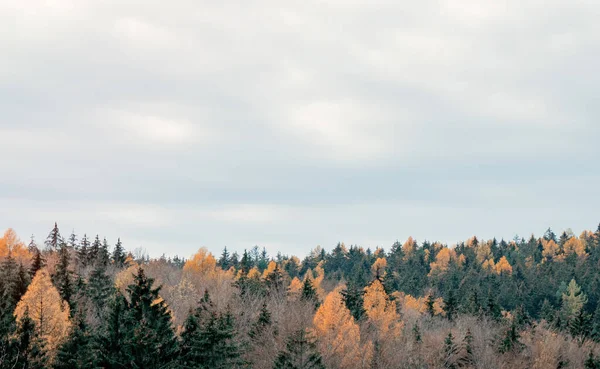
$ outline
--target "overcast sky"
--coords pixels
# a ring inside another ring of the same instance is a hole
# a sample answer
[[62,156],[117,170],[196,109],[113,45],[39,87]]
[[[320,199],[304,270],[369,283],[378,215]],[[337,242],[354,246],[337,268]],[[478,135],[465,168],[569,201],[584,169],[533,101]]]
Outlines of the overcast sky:
[[62,232],[106,236],[113,245],[119,235],[127,248],[145,247],[151,255],[189,255],[203,245],[218,254],[224,245],[238,251],[258,245],[270,251],[304,255],[318,244],[329,250],[339,241],[370,247],[390,245],[409,236],[452,243],[476,235],[483,238],[540,235],[547,229],[595,229],[600,221],[600,4],[597,0],[433,1],[304,0],[300,1],[0,0],[0,228],[13,227],[24,240],[32,233],[42,242],[56,220]]

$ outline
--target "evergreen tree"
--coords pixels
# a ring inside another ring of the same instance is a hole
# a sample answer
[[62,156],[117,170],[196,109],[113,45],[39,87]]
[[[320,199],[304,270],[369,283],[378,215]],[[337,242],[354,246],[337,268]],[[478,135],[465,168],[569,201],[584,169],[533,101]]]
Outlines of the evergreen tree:
[[292,334],[288,339],[286,345],[286,349],[278,354],[274,364],[274,369],[325,369],[322,359],[316,347],[314,339],[304,330],[299,330]]
[[365,313],[364,306],[364,289],[359,287],[354,284],[349,284],[346,289],[341,292],[345,302],[346,306],[351,313],[355,320],[358,321],[363,317]]
[[133,338],[134,333],[132,329],[131,323],[128,324],[126,315],[128,302],[124,296],[118,291],[110,301],[108,316],[101,328],[101,331],[97,338],[99,350],[99,366],[105,368],[129,368],[128,363],[130,363],[132,358],[129,354],[129,348],[125,347]]
[[53,228],[49,234],[45,242],[46,249],[49,251],[57,251],[61,244],[64,242],[56,222]]
[[419,344],[422,343],[422,338],[420,330],[418,324],[415,322],[412,329],[413,336],[415,343]]
[[101,252],[102,244],[100,240],[98,235],[97,234],[94,240],[89,249],[89,251],[87,257],[87,265],[95,265],[95,263],[99,262],[99,259],[101,255]]
[[524,345],[519,341],[520,337],[517,327],[517,325],[513,319],[510,326],[506,331],[504,336],[501,342],[499,350],[500,353],[505,353],[515,351],[520,351]]
[[431,293],[427,295],[425,302],[427,312],[431,317],[435,316],[434,301],[433,296]]
[[105,237],[99,250],[98,259],[97,263],[105,267],[107,266],[110,260],[109,246],[107,241]]
[[90,274],[89,280],[84,293],[91,303],[91,314],[98,319],[103,319],[106,311],[106,301],[109,301],[111,295],[113,294],[114,290],[113,284],[111,278],[106,273],[106,268],[102,265],[97,265]]
[[161,287],[153,288],[154,280],[146,276],[144,270],[140,267],[134,278],[134,282],[126,288],[129,298],[124,318],[125,339],[123,343],[122,350],[131,367],[148,368],[158,368],[172,364],[177,351],[177,343],[171,323],[171,317],[166,304],[159,295]]
[[316,289],[313,286],[311,279],[307,277],[304,281],[301,296],[301,300],[304,301],[310,301],[314,303],[315,307],[315,310],[319,305],[319,303]]
[[74,229],[71,234],[68,238],[68,240],[67,244],[69,248],[74,250],[77,249],[78,245],[77,241],[77,237],[74,232]]
[[285,290],[284,287],[283,273],[279,267],[279,265],[275,264],[275,269],[267,275],[265,280],[266,284],[267,290],[270,294],[275,294],[279,295],[283,294]]
[[446,317],[451,321],[453,321],[456,315],[458,307],[458,303],[453,290],[451,289],[448,294],[448,296],[445,302],[445,307]]
[[584,343],[591,333],[591,316],[581,309],[575,317],[569,321],[569,331],[572,336],[577,339],[580,346]]
[[181,347],[179,355],[179,360],[180,366],[186,368],[190,367],[202,369],[222,369],[238,367],[244,365],[241,356],[241,349],[236,342],[236,338],[233,315],[228,311],[224,314],[218,314],[213,311],[207,311],[206,307],[207,293],[205,293],[204,301],[200,305],[186,320],[183,331],[181,335]]
[[457,348],[455,345],[453,340],[454,338],[450,331],[444,342],[444,354],[445,352],[444,361],[444,368],[451,369],[456,369],[457,367],[455,361],[455,357],[457,353]]
[[259,316],[257,320],[253,325],[251,331],[250,329],[249,335],[251,338],[255,338],[259,336],[264,332],[265,332],[267,328],[271,327],[272,323],[272,319],[270,311],[268,310],[266,302],[263,303]]
[[463,361],[464,366],[470,366],[474,364],[473,342],[474,339],[471,331],[470,328],[468,328],[465,336],[463,341],[463,345],[465,349],[465,355]]
[[126,259],[126,257],[124,249],[122,245],[120,238],[118,238],[118,240],[113,251],[112,256],[112,261],[114,265],[118,268],[122,268],[125,267]]
[[589,355],[584,364],[584,368],[587,369],[600,369],[600,360],[597,360],[594,355],[592,351],[590,351]]
[[33,247],[33,253],[31,265],[30,270],[29,272],[31,277],[34,277],[38,270],[42,269],[45,265],[45,261],[43,257],[42,256],[41,252],[37,247]]
[[90,256],[89,255],[90,247],[90,243],[88,239],[86,234],[85,233],[82,239],[81,239],[79,248],[77,254],[78,259],[81,267],[86,267],[89,263]]
[[72,271],[70,269],[70,254],[68,246],[64,242],[60,244],[59,255],[59,259],[55,272],[52,276],[52,281],[58,290],[61,297],[64,300],[72,307],[73,283]]
[[92,338],[89,332],[81,311],[75,315],[75,322],[67,339],[59,348],[57,354],[56,361],[54,365],[54,369],[91,368],[95,366],[95,358],[92,343]]
[[230,256],[226,246],[225,246],[223,250],[222,254],[219,260],[218,261],[218,265],[224,270],[228,270],[231,265],[230,262]]

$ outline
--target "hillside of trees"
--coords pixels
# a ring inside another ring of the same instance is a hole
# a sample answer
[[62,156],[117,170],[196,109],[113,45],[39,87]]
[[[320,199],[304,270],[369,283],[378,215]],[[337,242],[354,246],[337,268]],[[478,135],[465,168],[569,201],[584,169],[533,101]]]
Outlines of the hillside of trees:
[[395,243],[388,249],[369,249],[340,243],[327,250],[318,246],[302,259],[288,254],[269,255],[257,246],[239,254],[225,249],[215,257],[204,248],[188,258],[151,258],[140,250],[127,251],[121,240],[111,243],[99,236],[63,235],[55,223],[44,242],[24,241],[10,228],[0,240],[0,368],[254,368],[259,369],[516,368],[600,368],[600,228],[575,235],[569,230],[556,234],[550,228],[540,237],[482,240],[474,237],[454,245],[410,239]]

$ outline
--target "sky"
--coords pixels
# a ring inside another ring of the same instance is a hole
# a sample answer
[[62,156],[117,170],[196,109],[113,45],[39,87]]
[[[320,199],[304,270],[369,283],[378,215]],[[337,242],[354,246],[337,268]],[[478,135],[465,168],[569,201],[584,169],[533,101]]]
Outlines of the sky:
[[451,244],[474,235],[483,238],[540,235],[550,226],[556,231],[595,229],[600,221],[600,72],[600,2],[595,0],[409,1],[304,0],[300,1],[159,0],[0,0],[0,228],[12,227],[26,242],[33,233],[41,243],[56,220],[63,234],[104,235],[112,245],[119,236],[127,249],[144,248],[154,257],[163,254],[188,256],[202,246],[217,254],[224,246],[237,251],[257,245],[271,253],[305,255],[318,244],[329,251],[337,242],[383,248],[409,237]]

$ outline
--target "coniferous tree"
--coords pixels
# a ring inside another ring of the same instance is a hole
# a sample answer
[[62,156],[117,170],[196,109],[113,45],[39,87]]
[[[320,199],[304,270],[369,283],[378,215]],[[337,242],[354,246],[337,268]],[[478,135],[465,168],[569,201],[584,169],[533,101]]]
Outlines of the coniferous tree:
[[112,254],[112,261],[114,265],[118,268],[122,268],[125,266],[126,260],[126,255],[120,239],[119,237]]
[[59,291],[61,298],[67,302],[72,308],[73,284],[73,273],[70,269],[70,254],[68,246],[64,242],[60,245],[59,254],[59,260],[55,272],[52,276],[52,281]]
[[97,234],[89,249],[87,257],[87,265],[94,265],[98,262],[101,255],[101,252],[102,244],[100,240],[98,235]]
[[359,321],[363,317],[365,312],[364,307],[364,289],[359,287],[354,284],[350,284],[346,289],[341,292],[344,299],[346,306],[349,310],[356,321]]
[[104,238],[101,246],[100,246],[97,263],[105,267],[107,266],[110,260],[109,246],[107,241],[106,238]]
[[274,369],[326,369],[322,359],[317,349],[314,339],[303,329],[295,332],[289,337],[286,343],[286,349],[278,354],[274,364]]
[[455,361],[455,356],[457,352],[457,348],[454,342],[454,338],[451,331],[446,338],[444,342],[444,354],[445,352],[444,361],[444,368],[451,369],[456,369],[457,367]]
[[422,343],[422,339],[421,334],[419,327],[417,323],[414,323],[412,330],[413,336],[415,343],[419,344]]
[[74,229],[71,234],[68,238],[67,244],[70,249],[75,250],[77,249],[78,245],[77,241],[77,237],[74,232]]
[[458,303],[453,290],[451,289],[448,294],[448,296],[445,302],[445,306],[446,316],[450,321],[453,321],[457,311],[458,307]]
[[228,270],[231,265],[230,262],[230,256],[226,246],[225,246],[221,255],[221,256],[218,261],[218,265],[224,270]]
[[45,340],[39,335],[34,322],[30,317],[28,309],[26,309],[19,322],[14,343],[17,356],[15,359],[15,368],[38,369],[47,368],[50,360],[47,353]]
[[63,241],[63,240],[56,222],[53,228],[49,234],[45,242],[46,249],[49,251],[57,251]]
[[205,295],[199,306],[186,320],[181,337],[181,347],[179,355],[179,365],[184,368],[217,369],[235,368],[242,365],[241,350],[235,339],[234,318],[228,310],[225,314],[219,314],[206,308],[211,304],[206,291]]
[[123,356],[127,358],[131,367],[148,368],[158,368],[172,364],[177,352],[177,343],[172,326],[170,313],[166,304],[159,295],[161,287],[153,288],[154,280],[146,276],[144,270],[140,267],[134,278],[134,282],[127,288],[129,299],[124,317],[125,338],[122,347]]
[[126,325],[127,319],[126,314],[128,302],[124,296],[118,291],[110,301],[107,318],[101,327],[101,331],[97,338],[99,350],[98,363],[100,367],[113,369],[114,368],[129,368],[128,364],[131,360],[128,350],[124,348],[124,345],[129,343],[133,336],[132,327]]
[[314,287],[312,282],[310,278],[306,277],[304,281],[302,289],[301,298],[302,299],[300,300],[313,302],[315,306],[315,310],[319,305],[319,303],[316,289]]
[[504,336],[501,341],[499,349],[500,353],[505,353],[515,351],[519,351],[523,348],[523,344],[519,341],[520,337],[516,323],[513,319],[510,326],[506,331]]
[[253,325],[251,331],[250,329],[249,335],[251,338],[255,338],[261,335],[266,329],[272,325],[272,319],[270,311],[268,310],[266,302],[263,302],[259,316],[257,320]]
[[37,272],[45,266],[45,262],[44,258],[43,258],[40,250],[36,247],[33,250],[32,255],[33,253],[31,265],[29,273],[32,278],[34,277]]
[[95,367],[95,357],[92,345],[92,338],[80,310],[75,316],[75,321],[72,327],[69,335],[63,344],[58,349],[56,360],[54,365],[54,369],[91,368]]
[[96,318],[100,320],[104,317],[106,310],[106,301],[109,301],[110,297],[114,292],[113,284],[111,278],[106,273],[106,268],[99,263],[92,271],[90,275],[89,280],[85,289],[85,294],[91,303],[92,308],[90,313]]
[[90,243],[88,239],[86,234],[85,233],[82,239],[81,239],[79,248],[77,251],[77,257],[79,261],[80,266],[85,268],[89,263],[89,259]]
[[592,351],[591,350],[584,364],[584,368],[587,369],[600,369],[600,360],[596,359]]

